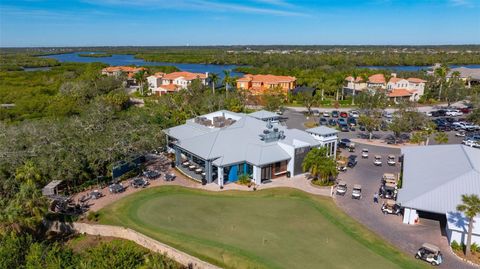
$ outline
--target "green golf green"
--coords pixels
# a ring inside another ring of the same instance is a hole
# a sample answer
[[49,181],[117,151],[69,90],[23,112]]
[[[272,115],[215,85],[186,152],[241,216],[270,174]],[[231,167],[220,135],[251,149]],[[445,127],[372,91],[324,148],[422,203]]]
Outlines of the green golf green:
[[382,268],[424,268],[424,265],[405,255],[356,222],[338,209],[330,199],[310,195],[300,191],[291,189],[273,189],[254,192],[227,192],[217,193],[170,186],[148,189],[131,195],[101,210],[101,223],[129,227],[167,244],[212,263],[227,268]]

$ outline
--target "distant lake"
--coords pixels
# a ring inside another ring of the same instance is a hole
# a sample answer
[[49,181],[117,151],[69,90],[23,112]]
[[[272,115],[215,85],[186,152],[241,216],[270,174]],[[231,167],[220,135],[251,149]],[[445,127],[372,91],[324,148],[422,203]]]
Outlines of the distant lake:
[[[428,69],[432,66],[359,66],[359,68],[367,68],[373,70],[386,70],[401,71],[414,72]],[[480,64],[474,64],[472,65],[450,65],[450,68],[465,67],[469,68],[480,69]]]
[[[218,74],[223,79],[223,70],[231,70],[231,76],[243,76],[243,73],[236,72],[232,71],[239,66],[235,65],[226,65],[204,64],[173,63],[171,62],[148,62],[141,59],[134,58],[134,55],[122,54],[114,54],[110,57],[80,57],[79,54],[91,54],[92,52],[74,52],[76,53],[58,54],[40,56],[44,58],[52,58],[57,60],[60,62],[75,62],[82,63],[101,62],[113,66],[129,65],[144,66],[174,66],[183,71],[198,73],[204,73],[206,72]],[[93,52],[95,53],[103,53],[101,52]]]

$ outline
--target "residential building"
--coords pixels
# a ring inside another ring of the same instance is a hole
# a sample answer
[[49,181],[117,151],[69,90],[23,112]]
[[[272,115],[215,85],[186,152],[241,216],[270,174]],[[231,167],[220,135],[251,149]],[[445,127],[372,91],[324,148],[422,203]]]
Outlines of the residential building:
[[[461,196],[475,194],[480,196],[480,150],[459,144],[453,145],[435,145],[431,146],[402,148],[403,158],[403,170],[402,187],[398,192],[397,202],[404,208],[403,222],[407,224],[416,224],[421,221],[419,217],[426,215],[437,215],[441,217],[447,217],[447,231],[450,241],[457,240],[458,244],[464,242],[467,222],[461,213],[457,212],[456,207],[463,202]],[[476,242],[480,243],[477,230]]]
[[135,77],[135,74],[142,71],[147,71],[147,69],[143,67],[118,66],[111,66],[102,69],[102,75],[112,76],[119,77],[123,74],[126,75],[126,81],[127,85],[133,85],[137,84]]
[[360,77],[353,78],[352,76],[348,76],[345,80],[347,84],[344,88],[344,93],[355,95],[366,90],[371,91],[384,90],[387,95],[392,101],[397,102],[402,99],[406,99],[412,101],[417,101],[424,93],[425,85],[426,81],[418,78],[410,78],[406,79],[397,77],[395,73],[392,73],[392,76],[387,84],[384,74],[375,74],[369,77],[366,82]]
[[149,86],[150,91],[154,94],[161,95],[177,91],[181,89],[185,89],[193,80],[197,79],[204,85],[208,85],[208,73],[195,73],[187,72],[181,71],[183,72],[175,72],[167,74],[160,72],[148,77],[147,79]]
[[382,74],[375,74],[371,76],[370,76],[367,81],[367,88],[372,89],[386,89],[386,80],[384,75]]
[[416,78],[401,78],[397,77],[395,73],[392,73],[392,76],[387,84],[386,88],[387,90],[387,94],[390,99],[396,103],[402,99],[405,99],[411,101],[418,101],[420,97],[424,95],[425,84],[427,81],[422,79]]
[[473,68],[460,67],[456,68],[453,68],[448,72],[447,77],[447,81],[451,78],[454,73],[458,73],[459,74],[459,78],[464,81],[467,87],[469,88],[473,85],[480,85],[480,69],[478,68]]
[[296,78],[291,76],[287,76],[265,75],[256,75],[246,74],[244,77],[237,79],[237,88],[247,90],[253,95],[260,95],[264,94],[265,90],[270,89],[277,87],[280,87],[286,95],[290,91],[296,87]]
[[[168,150],[175,153],[175,163],[179,171],[194,179],[207,183],[213,182],[221,186],[227,183],[236,181],[243,174],[247,174],[256,185],[280,177],[288,177],[303,174],[302,165],[303,159],[312,148],[324,145],[322,141],[307,132],[295,129],[290,129],[278,124],[273,124],[269,121],[265,122],[263,116],[255,113],[250,115],[222,110],[187,120],[186,123],[166,130]],[[335,142],[331,147],[336,149],[336,135],[328,138]],[[322,130],[322,133],[336,133],[335,129],[330,131]]]

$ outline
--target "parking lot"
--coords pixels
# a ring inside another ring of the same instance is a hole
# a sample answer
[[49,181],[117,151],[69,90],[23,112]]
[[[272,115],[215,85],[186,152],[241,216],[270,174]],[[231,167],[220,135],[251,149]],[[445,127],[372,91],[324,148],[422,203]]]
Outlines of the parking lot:
[[[311,116],[308,120],[305,116],[303,112],[290,109],[284,111],[283,115],[286,119],[285,123],[289,128],[293,128],[302,130],[306,130],[305,123],[309,121],[314,121],[318,123],[321,116]],[[365,138],[369,137],[367,133],[356,128],[355,131],[343,132],[338,133],[339,138],[346,138],[350,139],[355,138]],[[458,131],[450,131],[445,132],[448,136],[448,144],[460,144],[465,137],[459,137],[455,135]],[[391,131],[374,131],[374,139],[383,140],[388,137],[393,135]],[[434,145],[438,143],[434,140],[434,135],[432,135],[429,141],[429,145]],[[335,128],[335,126],[328,126],[332,128]],[[346,110],[340,110],[343,111],[348,111]]]

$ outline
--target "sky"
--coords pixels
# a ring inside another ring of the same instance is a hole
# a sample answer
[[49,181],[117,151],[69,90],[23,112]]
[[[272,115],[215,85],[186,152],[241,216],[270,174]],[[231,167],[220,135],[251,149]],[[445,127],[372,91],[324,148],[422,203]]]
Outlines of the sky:
[[0,47],[76,46],[114,46],[229,45],[428,45],[453,44],[480,44],[480,0],[290,0],[246,0],[240,1],[198,0],[0,0]]

